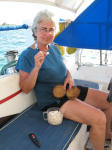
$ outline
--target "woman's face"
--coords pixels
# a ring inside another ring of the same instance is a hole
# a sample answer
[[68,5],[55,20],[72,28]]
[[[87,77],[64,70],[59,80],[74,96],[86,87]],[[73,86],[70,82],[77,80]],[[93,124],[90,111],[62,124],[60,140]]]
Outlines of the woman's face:
[[53,42],[55,35],[55,28],[56,30],[55,25],[53,22],[49,21],[44,21],[40,23],[37,30],[36,34],[37,38],[37,41],[42,44],[47,45]]

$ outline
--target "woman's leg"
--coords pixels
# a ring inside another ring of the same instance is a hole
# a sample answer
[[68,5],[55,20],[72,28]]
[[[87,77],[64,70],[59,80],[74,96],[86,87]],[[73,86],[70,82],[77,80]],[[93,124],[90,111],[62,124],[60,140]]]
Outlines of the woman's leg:
[[96,109],[96,108],[81,101],[77,100],[69,100],[65,103],[64,103],[60,109],[63,113],[65,118],[82,123],[84,124],[91,125],[90,133],[90,137],[93,144],[96,150],[104,150],[105,131],[106,125],[106,118],[104,113],[98,109]]
[[112,101],[110,104],[107,100],[107,98],[108,94],[102,91],[97,90],[93,89],[89,89],[88,92],[87,96],[85,100],[85,102],[95,107],[100,109],[105,113],[107,122],[106,125],[106,139],[109,138],[111,138],[112,136],[111,128],[112,114]]

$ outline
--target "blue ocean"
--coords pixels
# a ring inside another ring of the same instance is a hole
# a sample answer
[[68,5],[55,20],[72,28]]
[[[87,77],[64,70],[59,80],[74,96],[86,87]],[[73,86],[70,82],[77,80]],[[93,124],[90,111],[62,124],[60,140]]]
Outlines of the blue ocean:
[[17,50],[18,52],[18,56],[21,52],[22,51],[33,43],[33,41],[32,32],[30,28],[28,29],[24,29],[14,30],[4,31],[0,31],[0,71],[1,69],[7,62],[6,58],[5,57],[6,52],[12,50]]
[[[0,31],[0,70],[7,62],[5,55],[7,51],[13,50],[17,50],[18,52],[18,57],[20,53],[34,42],[33,40],[32,33],[31,29],[30,28],[28,29],[11,30],[7,31]],[[98,64],[100,63],[100,51],[98,50],[93,50],[81,49],[78,58],[81,63],[83,64],[87,63]],[[112,64],[112,52],[110,51],[103,51],[103,53],[102,60],[104,65],[106,63],[104,62],[105,58],[108,60],[107,63]],[[66,60],[71,63],[74,63],[75,61],[75,54],[69,55],[65,52],[65,53],[64,57],[67,58]],[[70,58],[69,61],[68,61],[68,57]]]

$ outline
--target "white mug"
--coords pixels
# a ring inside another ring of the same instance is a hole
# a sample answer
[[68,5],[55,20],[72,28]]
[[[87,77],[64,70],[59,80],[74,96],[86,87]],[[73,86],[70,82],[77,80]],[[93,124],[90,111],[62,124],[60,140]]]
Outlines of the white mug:
[[43,112],[43,116],[44,120],[47,120],[49,124],[56,125],[60,125],[62,123],[63,119],[63,114],[59,109],[58,107],[52,107],[47,110],[48,111]]

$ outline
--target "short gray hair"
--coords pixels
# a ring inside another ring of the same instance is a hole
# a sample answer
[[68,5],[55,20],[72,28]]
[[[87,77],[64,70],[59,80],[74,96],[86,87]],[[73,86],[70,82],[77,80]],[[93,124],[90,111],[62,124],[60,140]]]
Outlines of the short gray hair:
[[38,12],[38,13],[34,19],[33,21],[32,28],[33,36],[36,41],[37,37],[36,38],[34,32],[37,31],[39,24],[44,21],[50,21],[54,23],[57,31],[59,27],[58,26],[58,21],[52,12],[51,12],[47,10],[45,10]]

